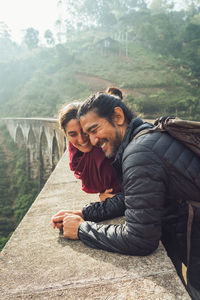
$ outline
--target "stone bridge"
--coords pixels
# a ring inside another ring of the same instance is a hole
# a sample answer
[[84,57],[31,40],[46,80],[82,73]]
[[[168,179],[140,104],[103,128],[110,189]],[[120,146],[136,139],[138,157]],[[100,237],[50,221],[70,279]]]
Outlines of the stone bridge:
[[[75,178],[68,166],[69,162],[69,155],[65,152],[50,177],[27,213],[0,254],[0,300],[52,300],[56,299],[79,300],[139,300],[143,299],[154,300],[189,300],[190,298],[177,275],[174,267],[161,243],[154,253],[145,257],[137,257],[108,252],[87,247],[80,241],[74,241],[64,238],[57,230],[53,230],[50,221],[53,214],[62,209],[79,210],[89,202],[98,201],[98,195],[84,193],[81,189],[81,181]],[[4,119],[11,135],[18,144],[26,147],[29,156],[29,160],[35,163],[37,159],[41,160],[40,167],[44,173],[46,165],[52,171],[63,152],[65,147],[65,139],[58,127],[58,122],[54,119]],[[118,224],[123,223],[124,219],[119,218],[102,222],[108,224]],[[36,176],[35,171],[29,170],[32,177]]]
[[59,124],[57,119],[45,118],[4,118],[0,120],[4,121],[11,136],[16,144],[26,149],[27,165],[27,173],[29,179],[39,179],[39,190],[42,187],[54,169],[64,152],[66,148],[66,140],[63,134],[59,128]]
[[[0,300],[143,300],[186,300],[190,299],[161,243],[153,254],[145,257],[140,257],[108,252],[91,248],[85,245],[79,240],[75,241],[67,239],[50,225],[51,216],[62,209],[79,210],[89,202],[98,201],[98,195],[84,193],[81,189],[81,181],[75,178],[68,166],[69,162],[68,153],[65,153],[59,162],[40,193],[0,254]],[[119,218],[105,221],[102,223],[111,224],[119,224],[125,220]]]

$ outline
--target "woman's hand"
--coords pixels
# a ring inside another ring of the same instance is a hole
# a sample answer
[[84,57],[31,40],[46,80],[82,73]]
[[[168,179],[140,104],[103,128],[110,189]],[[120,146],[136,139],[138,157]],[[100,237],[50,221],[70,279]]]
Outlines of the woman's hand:
[[101,202],[106,200],[107,198],[111,198],[116,195],[111,193],[113,189],[111,188],[112,189],[108,189],[103,192],[105,193],[100,193],[99,196]]
[[60,211],[52,217],[51,222],[52,225],[55,230],[55,228],[62,229],[63,229],[63,220],[66,216],[70,214],[73,215],[77,215],[81,217],[82,219],[83,217],[82,211],[72,211],[66,210],[62,210]]

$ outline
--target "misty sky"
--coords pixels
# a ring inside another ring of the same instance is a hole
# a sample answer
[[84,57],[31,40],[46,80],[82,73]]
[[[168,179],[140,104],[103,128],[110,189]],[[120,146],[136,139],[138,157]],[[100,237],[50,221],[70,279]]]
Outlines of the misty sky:
[[[22,30],[27,28],[32,27],[36,29],[40,32],[40,36],[42,37],[46,29],[54,30],[55,21],[58,19],[59,15],[57,4],[57,0],[0,0],[0,21],[6,23],[11,30],[11,35],[12,39],[20,43],[23,37],[23,33]],[[181,0],[176,0],[176,3],[181,2]],[[147,2],[151,2],[153,0],[146,0]]]
[[6,23],[11,30],[12,38],[19,42],[22,39],[23,33],[20,31],[29,27],[33,27],[38,30],[42,33],[47,29],[53,30],[55,22],[58,19],[57,0],[0,0],[0,20]]

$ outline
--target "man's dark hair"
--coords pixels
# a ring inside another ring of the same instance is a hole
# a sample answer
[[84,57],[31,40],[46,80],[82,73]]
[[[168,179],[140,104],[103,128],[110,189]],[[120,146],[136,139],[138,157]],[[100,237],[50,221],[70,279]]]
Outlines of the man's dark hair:
[[134,116],[133,114],[127,106],[122,102],[120,98],[108,94],[102,93],[97,93],[93,95],[92,95],[87,99],[86,99],[80,107],[78,113],[78,118],[86,114],[90,111],[92,111],[96,113],[99,117],[104,118],[113,125],[113,119],[114,111],[115,107],[119,107],[123,110],[125,118],[125,122],[128,124],[130,123]]
[[121,98],[122,101],[123,99],[123,95],[121,90],[115,87],[108,87],[106,91],[106,93],[112,95],[117,96]]

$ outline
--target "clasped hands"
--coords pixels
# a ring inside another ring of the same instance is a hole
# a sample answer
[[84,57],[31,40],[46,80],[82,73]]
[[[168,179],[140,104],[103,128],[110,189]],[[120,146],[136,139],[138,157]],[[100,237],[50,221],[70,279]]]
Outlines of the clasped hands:
[[78,239],[78,229],[80,225],[80,224],[84,222],[83,215],[81,211],[74,211],[62,210],[64,211],[59,211],[57,214],[52,217],[51,222],[54,229],[57,228],[64,231],[63,232],[64,237],[66,237],[70,239],[74,239],[74,240]]
[[[81,223],[84,222],[83,215],[81,211],[75,211],[64,210],[60,211],[52,217],[51,222],[54,229],[57,228],[63,231],[64,238],[65,237],[66,237],[70,239],[78,239],[78,229]],[[108,197],[112,198],[115,194],[112,194],[112,189],[106,189],[104,193],[100,193],[99,195],[100,201],[105,201]]]

